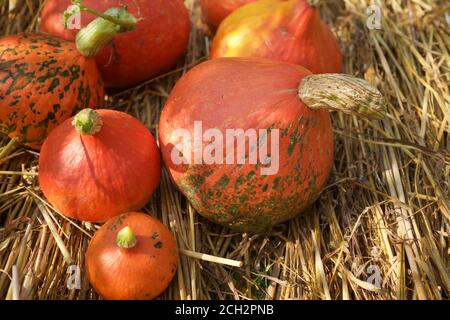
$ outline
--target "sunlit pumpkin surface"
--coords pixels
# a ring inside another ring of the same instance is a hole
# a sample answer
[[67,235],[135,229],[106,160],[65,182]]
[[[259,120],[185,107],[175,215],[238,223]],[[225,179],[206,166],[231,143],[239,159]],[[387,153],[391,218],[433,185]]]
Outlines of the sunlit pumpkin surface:
[[101,222],[121,213],[140,209],[147,203],[159,183],[161,172],[161,163],[159,150],[151,133],[135,118],[125,113],[111,110],[97,110],[102,118],[103,124],[100,132],[94,135],[81,135],[77,132],[72,124],[72,119],[67,120],[53,131],[43,145],[39,159],[39,183],[44,194],[50,203],[59,211],[68,217],[85,221]]
[[288,1],[272,0],[261,0],[238,9],[228,16],[221,24],[213,41],[211,51],[211,58],[228,57],[258,57],[289,62],[301,65],[314,73],[337,73],[342,71],[342,57],[338,43],[328,26],[321,21],[317,10],[307,4],[306,0],[292,0]]

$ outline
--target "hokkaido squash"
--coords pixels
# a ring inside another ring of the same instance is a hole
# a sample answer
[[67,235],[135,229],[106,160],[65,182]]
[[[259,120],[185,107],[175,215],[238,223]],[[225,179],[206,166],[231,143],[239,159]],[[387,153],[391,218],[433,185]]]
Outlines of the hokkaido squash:
[[208,26],[212,31],[215,31],[223,20],[231,13],[240,7],[246,4],[257,1],[255,0],[200,0],[202,15],[203,19]]
[[301,65],[314,73],[340,73],[342,68],[342,55],[337,40],[328,26],[322,21],[316,8],[309,4],[307,0],[289,0],[285,1],[275,0],[261,0],[240,8],[227,17],[220,26],[214,38],[211,49],[211,58],[228,57],[257,57],[289,62]]
[[335,109],[365,117],[382,118],[386,106],[380,93],[363,80],[346,75],[332,74],[314,75],[301,66],[287,63],[256,58],[220,58],[203,63],[192,69],[179,80],[170,95],[162,112],[159,127],[160,146],[165,165],[173,181],[201,215],[213,221],[238,231],[258,232],[294,217],[311,204],[318,196],[326,183],[333,160],[333,133],[328,109]]
[[[81,5],[97,11],[103,12],[112,7],[127,6],[128,12],[136,18],[134,30],[116,37],[97,54],[95,58],[105,83],[106,87],[129,87],[161,74],[171,69],[187,48],[190,31],[190,22],[188,12],[182,0],[147,1],[143,0],[84,0]],[[43,7],[41,14],[41,30],[68,40],[75,41],[75,36],[78,31],[75,17],[68,29],[64,29],[63,14],[71,4],[71,0],[47,0]],[[104,20],[99,18],[91,28],[89,34],[81,39],[77,40],[79,48],[89,54],[91,47],[95,47],[97,42],[103,42],[105,37],[109,37],[110,29],[104,26]],[[80,26],[85,27],[97,17],[87,12],[81,12],[80,19]]]
[[171,232],[160,222],[156,219],[143,213],[132,212],[123,214],[109,220],[96,232],[89,245],[86,256],[86,268],[88,278],[95,291],[107,300],[148,300],[156,298],[167,288],[176,272],[178,264],[178,253],[175,240]]
[[12,137],[16,137],[19,142],[35,149],[39,149],[43,141],[51,130],[59,124],[70,117],[77,111],[83,108],[96,108],[102,106],[104,101],[104,90],[102,81],[94,60],[83,57],[77,50],[73,43],[48,35],[28,33],[19,34],[0,38],[0,131]]
[[161,172],[161,163],[159,150],[151,133],[135,118],[125,113],[111,110],[101,110],[83,109],[72,119],[67,120],[53,130],[42,146],[39,161],[39,183],[44,194],[50,203],[60,212],[68,217],[86,221],[100,222],[122,213],[137,210],[143,207],[149,200],[159,183]]

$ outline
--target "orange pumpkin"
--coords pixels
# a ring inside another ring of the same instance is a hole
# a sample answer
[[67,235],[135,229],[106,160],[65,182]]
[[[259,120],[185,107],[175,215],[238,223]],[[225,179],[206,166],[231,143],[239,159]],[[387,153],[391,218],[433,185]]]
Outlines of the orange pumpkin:
[[257,1],[255,0],[200,0],[202,15],[203,19],[208,26],[212,31],[215,31],[223,20],[231,13],[242,6],[249,3]]
[[35,149],[39,149],[47,135],[59,124],[73,115],[76,111],[86,108],[97,108],[102,106],[104,102],[104,92],[103,83],[94,60],[83,57],[77,50],[73,43],[51,36],[43,34],[22,33],[0,38],[0,131],[12,137],[17,137],[18,141]]
[[160,145],[165,165],[174,182],[199,213],[210,220],[238,231],[257,232],[297,216],[317,198],[325,185],[333,160],[333,133],[328,109],[337,109],[346,112],[377,118],[382,117],[385,105],[379,92],[364,81],[347,75],[313,75],[302,66],[256,58],[221,58],[204,62],[192,69],[180,79],[172,91],[162,112],[159,127]]
[[39,183],[44,194],[48,200],[55,208],[68,217],[86,221],[100,222],[122,213],[140,209],[148,202],[159,183],[161,174],[160,152],[150,131],[135,118],[123,112],[108,110],[98,110],[86,109],[81,111],[72,119],[67,120],[55,129],[46,140],[42,147],[39,159]]
[[275,0],[261,0],[240,8],[228,16],[221,24],[214,38],[211,49],[211,58],[228,57],[257,57],[288,62],[301,65],[314,73],[340,73],[342,68],[342,55],[337,40],[328,26],[321,20],[317,9],[305,0],[289,0],[285,1]]
[[[103,12],[112,7],[127,6],[129,13],[139,20],[133,31],[118,35],[101,50],[95,58],[107,88],[129,87],[169,71],[175,65],[177,61],[185,52],[189,40],[190,26],[189,14],[182,0],[161,0],[157,1],[139,0],[84,0],[82,4],[92,9]],[[63,13],[71,4],[72,0],[46,0],[41,13],[41,30],[68,40],[75,40],[75,36],[79,30],[75,29],[65,29],[62,20]],[[93,44],[100,39],[104,38],[110,28],[105,28],[104,20],[95,20],[87,36],[82,39],[76,39],[81,51],[89,51]],[[95,19],[95,15],[82,11],[80,19],[80,26],[85,27]]]
[[149,300],[158,297],[169,285],[176,272],[178,263],[178,254],[175,240],[172,234],[163,224],[153,217],[142,213],[133,212],[123,214],[108,221],[96,232],[89,245],[86,256],[86,268],[88,278],[93,288],[104,298],[110,300]]

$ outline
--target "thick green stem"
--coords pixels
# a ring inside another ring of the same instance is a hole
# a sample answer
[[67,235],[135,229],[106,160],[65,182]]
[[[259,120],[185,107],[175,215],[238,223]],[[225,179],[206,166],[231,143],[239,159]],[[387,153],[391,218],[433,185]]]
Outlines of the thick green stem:
[[[103,13],[94,9],[87,7],[82,4],[83,0],[72,0],[72,3],[78,7],[80,11],[85,11],[90,13],[98,17],[102,18],[111,22],[112,23],[122,27],[125,33],[125,31],[130,31],[134,29],[136,25],[136,21],[122,20],[124,19],[118,18],[113,15],[108,14],[107,12]],[[126,10],[127,12],[127,8],[125,5],[122,9]]]
[[387,108],[386,101],[380,92],[374,87],[364,80],[345,74],[315,74],[304,77],[300,84],[299,89],[299,97],[310,109],[323,109],[336,110],[368,119],[381,119],[385,116]]
[[[77,33],[76,40],[76,45],[81,54],[87,57],[93,57],[118,34],[134,30],[136,27],[138,21],[128,10],[126,6],[121,8],[113,7],[102,13],[98,11],[87,7],[83,5],[81,0],[73,0],[72,3],[78,7],[80,11],[86,11],[98,17]],[[72,12],[65,12],[64,17],[65,24],[67,24],[68,19],[76,12],[70,11]]]
[[82,135],[94,135],[101,131],[103,123],[101,118],[99,114],[95,110],[91,109],[84,109],[77,114],[72,122],[72,124],[75,128],[78,133]]
[[134,233],[130,227],[126,226],[117,233],[116,240],[117,245],[121,248],[125,249],[129,249],[135,246],[136,244],[136,237]]

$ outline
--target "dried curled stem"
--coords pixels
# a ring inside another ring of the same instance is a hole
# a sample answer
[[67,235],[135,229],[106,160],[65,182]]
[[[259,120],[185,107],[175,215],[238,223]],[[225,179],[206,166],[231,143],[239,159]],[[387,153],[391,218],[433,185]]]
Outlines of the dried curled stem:
[[364,80],[345,74],[319,74],[307,76],[303,79],[299,87],[299,97],[306,105],[312,109],[325,109],[336,110],[368,119],[381,119],[385,116],[387,108],[385,99],[377,89]]

